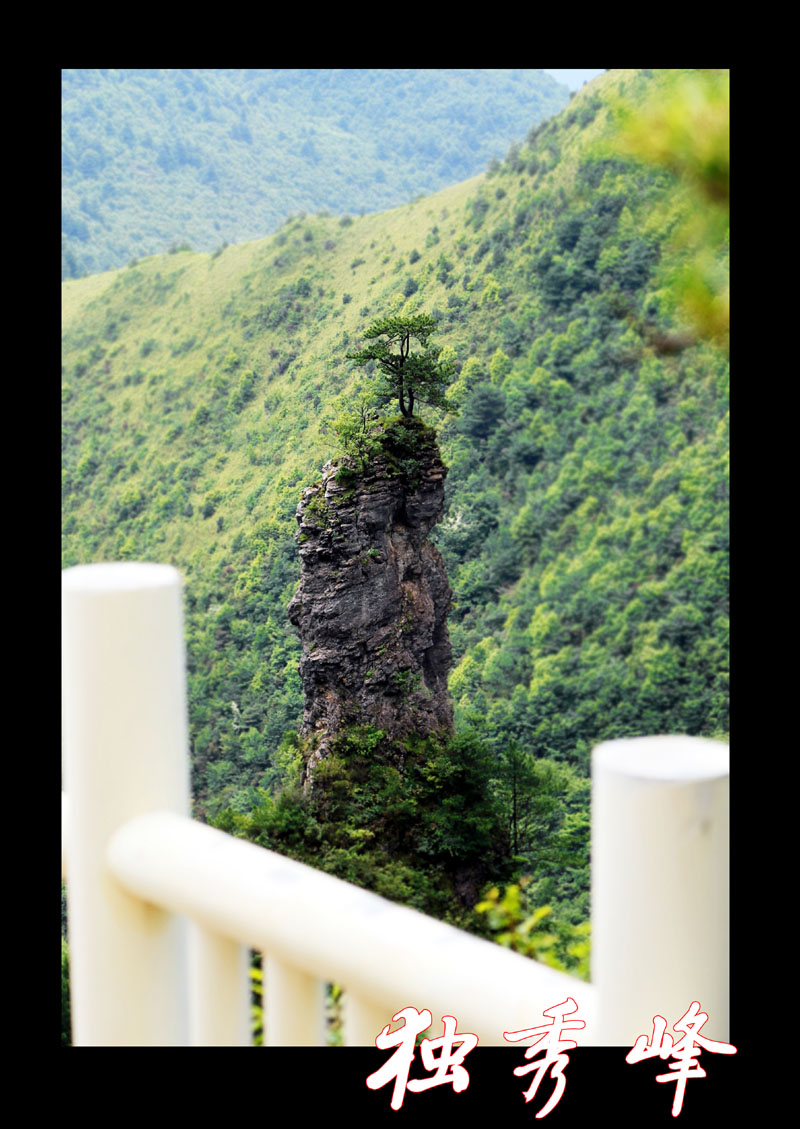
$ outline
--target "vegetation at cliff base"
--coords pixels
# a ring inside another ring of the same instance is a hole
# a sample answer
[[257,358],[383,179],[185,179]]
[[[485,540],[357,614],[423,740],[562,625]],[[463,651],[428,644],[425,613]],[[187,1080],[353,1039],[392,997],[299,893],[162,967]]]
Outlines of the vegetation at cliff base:
[[[547,959],[556,966],[583,973],[580,956],[566,950],[581,933],[574,933],[588,912],[588,783],[569,770],[513,749],[499,759],[474,730],[394,741],[372,726],[344,728],[334,741],[331,752],[315,764],[312,787],[307,786],[306,766],[314,743],[288,734],[278,755],[283,769],[280,787],[261,793],[259,804],[246,814],[227,809],[213,821],[218,827],[452,923],[487,936],[512,891],[488,913],[474,910],[487,883],[510,882],[523,863],[527,876],[524,883],[554,917],[562,939]],[[530,927],[515,933],[515,947],[533,952]],[[548,935],[542,932],[534,937],[537,945]],[[522,925],[528,914],[512,924]]]

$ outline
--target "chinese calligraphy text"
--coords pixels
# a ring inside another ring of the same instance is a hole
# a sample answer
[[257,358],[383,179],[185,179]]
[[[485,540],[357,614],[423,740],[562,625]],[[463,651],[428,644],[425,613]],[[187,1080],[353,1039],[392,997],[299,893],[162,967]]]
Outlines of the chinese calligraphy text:
[[428,1072],[435,1072],[431,1078],[409,1080],[409,1073],[414,1056],[416,1038],[432,1024],[432,1013],[428,1010],[419,1011],[413,1007],[406,1007],[392,1017],[393,1022],[403,1019],[405,1025],[391,1034],[389,1023],[376,1038],[375,1043],[379,1049],[398,1048],[385,1065],[365,1079],[368,1089],[379,1089],[394,1078],[394,1087],[390,1106],[396,1110],[402,1106],[406,1091],[421,1092],[435,1086],[451,1083],[455,1092],[461,1092],[469,1086],[469,1075],[463,1064],[464,1058],[478,1044],[478,1035],[457,1032],[457,1020],[451,1016],[442,1016],[445,1034],[437,1039],[422,1039],[419,1048],[423,1065]]
[[515,1068],[514,1074],[521,1077],[533,1071],[534,1075],[530,1086],[523,1096],[526,1103],[533,1099],[549,1067],[551,1071],[550,1076],[556,1084],[550,1098],[535,1116],[541,1118],[549,1114],[561,1099],[566,1085],[566,1079],[563,1072],[569,1060],[566,1050],[575,1048],[578,1044],[574,1039],[562,1039],[562,1031],[583,1029],[586,1022],[576,1019],[567,1020],[566,1016],[577,1013],[577,1003],[569,997],[562,1002],[544,1011],[544,1016],[550,1017],[548,1023],[531,1028],[514,1032],[504,1032],[504,1038],[511,1043],[533,1039],[533,1044],[525,1051],[525,1059],[531,1059],[542,1052],[542,1057],[528,1065]]
[[700,1004],[695,1000],[686,1012],[674,1025],[673,1030],[682,1034],[676,1043],[666,1032],[667,1022],[660,1014],[653,1017],[653,1031],[650,1040],[643,1034],[638,1037],[633,1047],[626,1056],[626,1062],[632,1064],[657,1055],[664,1060],[671,1057],[674,1061],[669,1063],[670,1072],[656,1076],[656,1082],[676,1082],[676,1089],[671,1112],[674,1118],[680,1114],[683,1105],[686,1083],[689,1078],[706,1078],[706,1073],[696,1060],[703,1049],[713,1053],[734,1054],[738,1049],[730,1044],[701,1037],[699,1032],[708,1019],[708,1014],[700,1011]]

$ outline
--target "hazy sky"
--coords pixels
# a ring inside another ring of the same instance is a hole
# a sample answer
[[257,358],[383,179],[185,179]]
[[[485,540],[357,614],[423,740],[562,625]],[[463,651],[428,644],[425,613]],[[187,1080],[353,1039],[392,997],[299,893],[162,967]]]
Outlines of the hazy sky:
[[603,70],[573,69],[552,69],[544,71],[553,77],[559,82],[565,85],[571,90],[579,89],[585,82],[605,72]]

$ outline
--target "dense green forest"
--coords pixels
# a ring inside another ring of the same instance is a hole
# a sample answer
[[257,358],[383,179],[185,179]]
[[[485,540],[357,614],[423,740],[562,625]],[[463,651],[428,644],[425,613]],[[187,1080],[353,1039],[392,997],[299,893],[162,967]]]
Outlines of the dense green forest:
[[[599,740],[669,731],[724,738],[728,731],[728,361],[726,348],[727,210],[727,74],[720,72],[614,70],[589,83],[551,120],[534,126],[483,174],[384,213],[362,216],[294,215],[270,237],[202,254],[178,250],[63,284],[63,566],[110,558],[173,562],[185,576],[194,814],[470,927],[490,930],[509,944],[585,975],[590,750]],[[311,810],[298,796],[299,643],[284,614],[299,577],[294,515],[300,493],[337,449],[334,423],[362,389],[363,370],[346,357],[363,347],[362,331],[378,317],[431,313],[454,376],[445,408],[423,409],[448,466],[445,521],[434,530],[455,593],[450,625],[455,663],[450,682],[458,731],[452,748],[419,748],[406,795],[398,798],[374,733],[351,735],[331,763],[328,806]],[[476,917],[457,905],[445,859],[463,855],[473,832],[505,847]],[[391,856],[390,843],[412,815],[406,854]],[[373,837],[369,813],[389,809],[395,822]],[[433,802],[454,815],[429,835]],[[697,99],[706,109],[700,126],[683,129]]]
[[544,72],[531,70],[290,70],[66,70],[62,71],[62,279],[122,266],[132,259],[182,245],[206,251],[272,233],[289,213],[329,210],[335,215],[383,210],[482,172],[492,156],[502,156],[511,140],[565,106],[569,93]]

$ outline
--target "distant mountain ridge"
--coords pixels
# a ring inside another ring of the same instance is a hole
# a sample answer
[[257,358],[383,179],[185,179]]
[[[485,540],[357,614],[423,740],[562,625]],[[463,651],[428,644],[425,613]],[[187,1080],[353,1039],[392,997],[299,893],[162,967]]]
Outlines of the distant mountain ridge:
[[482,172],[491,157],[502,157],[513,139],[565,106],[569,92],[541,70],[64,70],[62,74],[62,279],[124,266],[130,259],[165,251],[173,244],[210,252],[221,245],[265,236],[291,213],[330,211],[337,215],[384,210]]

